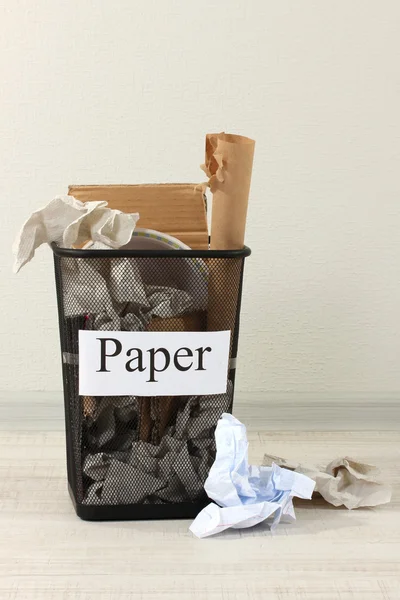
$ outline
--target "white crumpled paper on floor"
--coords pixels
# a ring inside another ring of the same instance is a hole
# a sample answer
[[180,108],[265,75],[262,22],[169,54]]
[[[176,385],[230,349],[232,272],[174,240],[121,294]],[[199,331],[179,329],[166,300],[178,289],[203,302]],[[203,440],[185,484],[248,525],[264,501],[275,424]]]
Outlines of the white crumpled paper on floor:
[[211,536],[231,527],[236,529],[251,527],[267,519],[272,529],[282,520],[292,521],[295,517],[292,499],[296,497],[310,500],[316,483],[308,477],[280,467],[274,464],[270,467],[248,465],[248,444],[245,426],[232,415],[224,413],[218,422],[215,434],[217,450],[216,460],[211,468],[204,487],[210,499],[214,500],[215,504],[210,504],[202,510],[190,526],[190,531],[199,538]]
[[117,210],[108,208],[106,201],[92,201],[83,203],[72,196],[65,195],[56,197],[44,208],[34,212],[24,224],[14,243],[13,250],[15,257],[14,272],[18,273],[19,269],[32,259],[36,250],[41,244],[55,242],[64,248],[78,247],[88,241],[93,242],[92,249],[114,249],[119,248],[129,242],[139,217],[138,213],[127,214]]

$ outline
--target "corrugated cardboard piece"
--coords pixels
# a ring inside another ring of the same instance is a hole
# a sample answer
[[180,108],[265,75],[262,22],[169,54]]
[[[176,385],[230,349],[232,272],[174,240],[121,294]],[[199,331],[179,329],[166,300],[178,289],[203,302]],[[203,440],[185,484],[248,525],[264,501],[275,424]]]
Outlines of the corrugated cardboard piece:
[[106,200],[110,208],[129,213],[138,212],[140,216],[138,227],[153,229],[174,236],[192,249],[208,250],[208,233],[205,203],[202,190],[197,184],[184,183],[182,184],[150,184],[128,185],[69,185],[68,194],[83,202],[94,200]]

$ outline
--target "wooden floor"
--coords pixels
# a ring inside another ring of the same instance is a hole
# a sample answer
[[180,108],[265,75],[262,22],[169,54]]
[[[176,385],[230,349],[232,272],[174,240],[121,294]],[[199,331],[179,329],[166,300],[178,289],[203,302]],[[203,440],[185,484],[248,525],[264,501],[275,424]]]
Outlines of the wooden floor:
[[0,405],[0,600],[194,600],[198,599],[309,600],[400,600],[400,399],[392,398],[286,396],[238,398],[235,414],[248,425],[251,461],[258,464],[265,452],[303,461],[328,461],[338,456],[349,455],[381,466],[385,478],[393,484],[393,503],[379,508],[350,511],[333,508],[321,501],[297,502],[297,523],[281,527],[272,534],[264,526],[242,531],[228,531],[213,538],[198,540],[188,531],[189,521],[126,522],[94,523],[80,521],[75,515],[66,490],[63,420],[60,394],[3,395]]

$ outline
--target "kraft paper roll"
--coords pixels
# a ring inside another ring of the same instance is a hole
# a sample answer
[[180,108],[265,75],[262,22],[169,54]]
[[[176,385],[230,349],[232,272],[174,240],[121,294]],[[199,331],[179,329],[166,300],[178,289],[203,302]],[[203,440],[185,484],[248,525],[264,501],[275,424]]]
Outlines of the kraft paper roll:
[[[223,133],[206,135],[205,162],[202,168],[209,178],[208,184],[213,195],[211,223],[211,235],[210,250],[227,250],[242,249],[244,245],[247,212],[255,144],[254,140],[242,136]],[[209,265],[209,297],[207,330],[234,330],[239,290],[241,259],[211,259]]]
[[210,249],[219,250],[242,249],[244,244],[246,220],[255,145],[255,141],[246,137],[223,133],[206,135],[206,150],[205,163],[202,167],[209,178],[209,186],[213,196],[211,227],[211,238]]

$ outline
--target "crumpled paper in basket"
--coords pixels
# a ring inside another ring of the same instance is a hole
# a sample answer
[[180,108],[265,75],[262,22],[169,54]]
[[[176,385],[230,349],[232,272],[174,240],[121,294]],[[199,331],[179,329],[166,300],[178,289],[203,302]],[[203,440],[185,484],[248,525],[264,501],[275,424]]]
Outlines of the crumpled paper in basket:
[[55,242],[64,248],[79,247],[91,240],[94,244],[92,249],[109,248],[115,249],[127,244],[130,240],[139,217],[139,213],[127,214],[118,210],[107,208],[107,201],[92,201],[83,203],[72,196],[56,196],[46,207],[34,212],[24,224],[14,243],[13,250],[15,257],[14,272],[18,272],[20,268],[32,259],[37,248],[44,243]]
[[[148,443],[138,439],[138,425],[133,425],[139,418],[139,407],[137,398],[104,398],[99,401],[93,414],[87,418],[85,425],[86,446],[91,450],[85,458],[83,465],[83,472],[92,482],[89,486],[83,502],[91,505],[196,501],[204,497],[204,483],[208,475],[214,456],[214,446],[213,425],[224,410],[227,410],[232,401],[233,385],[228,380],[227,393],[215,395],[211,401],[208,396],[175,398],[178,409],[176,419],[165,431],[159,444]],[[122,427],[123,435],[118,434],[122,420],[129,420],[130,428]]]
[[315,492],[320,494],[327,502],[335,506],[343,505],[350,510],[361,507],[371,507],[390,502],[391,498],[391,487],[379,479],[380,470],[375,467],[347,457],[335,459],[325,467],[301,464],[271,455],[265,454],[263,464],[270,465],[274,463],[310,477],[316,481]]
[[[85,328],[96,330],[144,331],[153,317],[160,317],[164,318],[176,316],[203,308],[197,297],[193,298],[189,293],[184,290],[166,286],[145,284],[136,259],[120,258],[111,262],[106,262],[102,265],[81,260],[71,261],[63,265],[65,279],[69,281],[69,285],[63,290],[65,316],[72,317],[82,314],[91,316]],[[133,282],[130,286],[126,282]]]
[[305,499],[310,499],[314,488],[315,482],[308,477],[280,467],[274,464],[270,467],[248,465],[248,445],[245,426],[230,414],[223,414],[217,425],[215,435],[217,450],[217,455],[204,486],[208,496],[217,504],[210,504],[198,514],[190,527],[190,531],[199,538],[207,537],[221,532],[231,527],[236,529],[251,527],[268,519],[272,529],[282,520],[291,521],[295,518],[292,498],[296,496]]

